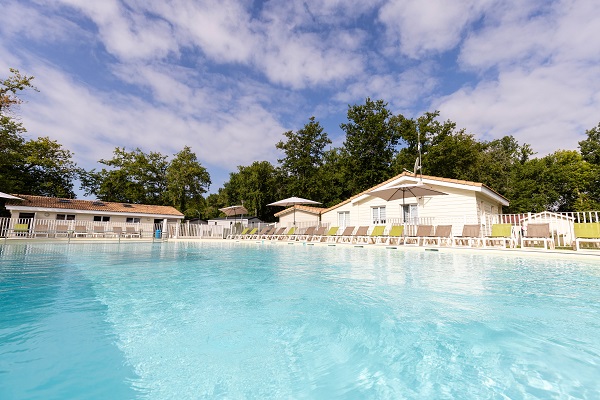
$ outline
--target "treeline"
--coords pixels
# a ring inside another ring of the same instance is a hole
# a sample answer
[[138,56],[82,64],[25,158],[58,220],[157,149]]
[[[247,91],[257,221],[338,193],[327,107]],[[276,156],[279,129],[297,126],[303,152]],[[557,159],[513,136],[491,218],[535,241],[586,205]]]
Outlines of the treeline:
[[346,135],[341,147],[331,147],[332,142],[318,121],[312,116],[300,130],[285,132],[276,147],[282,155],[275,166],[267,161],[257,161],[247,166],[238,166],[218,192],[205,196],[211,182],[209,174],[188,146],[171,158],[159,153],[116,148],[111,159],[98,161],[105,166],[100,170],[86,171],[76,166],[69,151],[47,138],[24,140],[25,129],[11,114],[11,109],[20,102],[16,93],[32,86],[32,77],[23,76],[11,69],[12,76],[3,82],[0,93],[1,102],[0,191],[66,197],[74,196],[73,187],[75,179],[81,180],[81,190],[102,200],[175,206],[188,217],[212,218],[219,215],[218,208],[243,203],[250,212],[267,221],[273,220],[276,210],[266,204],[290,196],[300,196],[319,201],[325,206],[331,206],[406,170],[413,171],[420,147],[422,155],[423,174],[481,182],[508,198],[511,204],[504,212],[600,210],[600,124],[586,132],[587,138],[579,143],[579,150],[562,150],[538,159],[529,144],[519,144],[512,135],[490,141],[480,141],[451,121],[440,121],[438,112],[427,113],[415,119],[393,114],[385,101],[366,99],[364,103],[348,106],[347,121],[339,125]]
[[348,106],[347,121],[339,126],[345,133],[345,140],[340,148],[329,148],[331,141],[317,120],[313,117],[297,132],[284,132],[284,139],[275,146],[283,153],[276,166],[265,161],[238,167],[218,193],[209,195],[206,200],[206,212],[212,215],[220,206],[242,202],[260,217],[269,220],[276,211],[264,206],[272,201],[294,195],[320,201],[327,207],[335,204],[407,170],[412,172],[421,146],[423,174],[441,177],[481,182],[508,198],[511,205],[503,210],[510,213],[550,210],[561,211],[600,210],[600,125],[586,132],[587,138],[579,143],[579,150],[561,150],[541,158],[534,158],[534,152],[529,144],[520,144],[512,135],[490,141],[482,141],[460,129],[451,121],[438,121],[439,112],[428,112],[414,120],[391,113],[383,100],[374,101],[367,98],[364,104]]

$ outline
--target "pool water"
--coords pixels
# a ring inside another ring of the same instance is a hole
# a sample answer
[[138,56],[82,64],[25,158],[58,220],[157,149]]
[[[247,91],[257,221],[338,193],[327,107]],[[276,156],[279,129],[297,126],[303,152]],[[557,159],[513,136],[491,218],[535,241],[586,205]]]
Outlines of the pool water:
[[167,243],[80,244],[0,244],[0,399],[130,399],[226,398],[231,399],[335,398],[354,399],[495,399],[600,398],[600,263],[594,261],[556,260],[500,255],[361,248],[243,243]]

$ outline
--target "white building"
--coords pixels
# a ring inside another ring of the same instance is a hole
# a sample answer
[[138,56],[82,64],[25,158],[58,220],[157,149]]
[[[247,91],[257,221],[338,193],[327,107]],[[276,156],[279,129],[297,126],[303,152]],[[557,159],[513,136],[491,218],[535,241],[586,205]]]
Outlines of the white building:
[[173,207],[167,206],[122,203],[75,199],[57,198],[19,194],[18,197],[23,200],[7,200],[5,207],[11,214],[10,225],[4,228],[12,229],[15,224],[25,224],[33,233],[36,226],[43,226],[51,231],[55,230],[59,226],[67,226],[69,230],[73,230],[76,226],[82,226],[92,231],[95,226],[103,226],[107,231],[116,226],[127,227],[133,227],[138,231],[151,233],[156,229],[164,229],[168,223],[179,222],[184,219],[184,215]]
[[[405,172],[350,198],[320,213],[321,223],[331,226],[362,226],[410,224],[453,225],[453,235],[461,235],[463,224],[479,224],[486,230],[492,223],[497,222],[497,216],[502,213],[502,207],[510,205],[508,200],[490,188],[480,183],[460,180],[428,176],[416,176],[410,173]],[[437,196],[407,197],[403,200],[386,201],[367,193],[377,189],[382,189],[399,185],[417,184],[421,182],[430,188],[446,194]]]
[[325,208],[299,205],[295,205],[294,207],[290,207],[273,215],[279,218],[279,225],[291,227],[295,221],[295,226],[300,227],[317,226],[320,221],[320,213],[326,210]]

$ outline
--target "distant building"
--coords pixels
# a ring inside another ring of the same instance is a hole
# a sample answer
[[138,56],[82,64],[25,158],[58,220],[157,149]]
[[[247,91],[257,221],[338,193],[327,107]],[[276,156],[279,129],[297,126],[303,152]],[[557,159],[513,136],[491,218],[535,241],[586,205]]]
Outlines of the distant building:
[[181,221],[185,216],[173,207],[169,206],[163,206],[125,203],[107,202],[96,200],[89,200],[58,198],[18,194],[24,200],[7,200],[5,207],[11,214],[11,219],[32,220],[73,221],[91,223],[105,222],[126,224],[131,223],[156,223]]

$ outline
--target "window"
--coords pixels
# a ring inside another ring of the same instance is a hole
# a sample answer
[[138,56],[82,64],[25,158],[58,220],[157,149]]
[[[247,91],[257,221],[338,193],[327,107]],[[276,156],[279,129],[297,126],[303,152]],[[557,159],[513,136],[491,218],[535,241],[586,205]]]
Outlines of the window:
[[403,205],[403,222],[405,223],[414,224],[418,224],[418,208],[417,204],[411,204],[407,205]]
[[342,212],[338,212],[338,226],[343,227],[347,226],[350,222],[350,213],[349,211],[346,211]]
[[136,217],[129,217],[127,218],[126,219],[126,223],[140,223],[141,219],[142,218]]
[[386,208],[385,206],[381,206],[379,207],[372,207],[373,224],[385,224],[386,222]]
[[57,214],[56,216],[56,220],[75,220],[75,215],[71,214]]
[[109,222],[110,220],[110,216],[94,216],[93,219],[94,222]]

